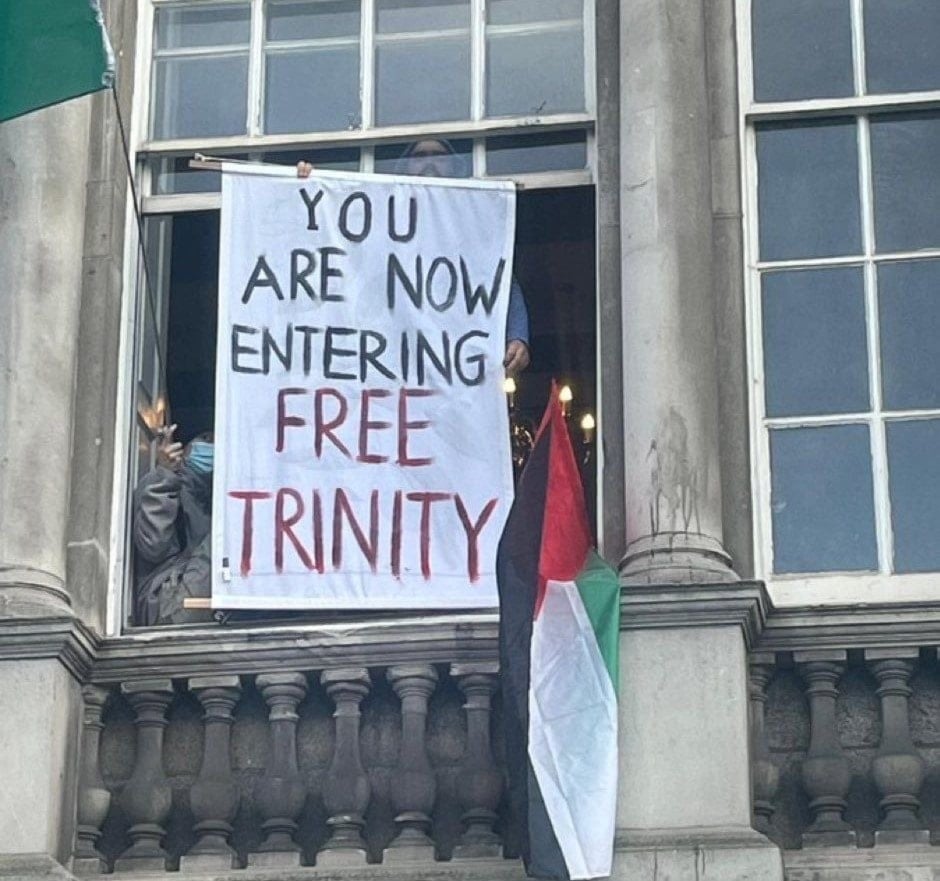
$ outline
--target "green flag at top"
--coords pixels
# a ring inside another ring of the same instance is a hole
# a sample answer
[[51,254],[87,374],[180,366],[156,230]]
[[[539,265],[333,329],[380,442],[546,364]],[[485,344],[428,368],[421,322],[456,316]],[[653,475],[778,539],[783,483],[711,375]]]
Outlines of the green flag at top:
[[0,0],[0,123],[34,110],[109,87],[113,79],[114,59],[103,21],[98,0]]

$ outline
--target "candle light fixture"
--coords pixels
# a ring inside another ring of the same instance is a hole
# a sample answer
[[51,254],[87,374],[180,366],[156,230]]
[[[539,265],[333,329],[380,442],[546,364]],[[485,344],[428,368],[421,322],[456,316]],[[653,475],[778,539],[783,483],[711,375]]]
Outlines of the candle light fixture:
[[568,418],[570,414],[571,403],[573,399],[573,393],[571,387],[568,385],[563,385],[559,392],[558,398],[562,408],[563,415]]

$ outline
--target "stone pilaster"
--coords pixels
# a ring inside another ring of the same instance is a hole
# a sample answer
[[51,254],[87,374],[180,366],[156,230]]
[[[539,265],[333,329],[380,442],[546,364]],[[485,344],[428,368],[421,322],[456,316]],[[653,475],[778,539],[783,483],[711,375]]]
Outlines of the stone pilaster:
[[773,677],[775,669],[775,656],[771,653],[754,653],[749,658],[749,681],[751,742],[751,763],[753,783],[753,808],[755,829],[765,834],[769,834],[771,819],[775,810],[773,802],[779,783],[779,770],[770,757],[765,726],[765,715],[767,700],[767,688]]
[[271,758],[265,774],[256,790],[257,805],[263,819],[262,828],[265,838],[257,850],[248,855],[248,867],[288,867],[301,865],[300,847],[294,839],[297,822],[306,798],[306,788],[300,775],[297,762],[296,731],[298,720],[297,707],[307,693],[307,679],[299,672],[258,675],[256,684],[268,706],[271,749]]
[[102,715],[110,694],[107,689],[88,684],[83,687],[84,712],[81,747],[81,763],[77,810],[76,842],[72,863],[72,870],[78,874],[100,874],[107,870],[106,862],[96,846],[101,834],[101,826],[107,815],[111,802],[111,793],[105,786],[100,770],[99,759],[100,734],[103,727]]
[[617,833],[613,877],[627,879],[668,878],[672,881],[694,881],[706,877],[784,881],[780,849],[752,827],[752,789],[749,740],[748,650],[759,636],[770,605],[762,584],[730,582],[716,585],[628,586],[622,591],[621,676],[618,705],[620,725]]
[[920,805],[919,794],[925,778],[925,763],[915,748],[911,734],[909,714],[909,701],[912,692],[909,683],[919,652],[913,649],[866,650],[865,659],[878,683],[877,694],[881,703],[881,743],[872,764],[872,772],[875,784],[882,796],[880,806],[883,812],[883,819],[875,833],[876,844],[929,844],[930,836],[919,815]]
[[165,871],[167,853],[162,846],[166,833],[165,824],[171,808],[171,788],[163,768],[163,750],[164,732],[167,725],[166,712],[175,695],[169,678],[121,684],[121,690],[135,712],[136,740],[136,755],[134,769],[120,796],[120,802],[124,812],[131,824],[128,833],[133,844],[115,861],[115,871]]
[[364,815],[371,797],[371,786],[361,760],[359,739],[360,729],[360,704],[370,690],[371,680],[367,669],[363,668],[325,670],[321,676],[321,683],[335,703],[335,736],[333,756],[322,787],[324,803],[329,815],[330,838],[317,855],[317,864],[322,867],[361,866],[366,864],[366,847],[362,835],[365,824]]
[[458,784],[460,801],[464,811],[462,818],[464,830],[453,854],[453,859],[484,858],[498,858],[503,854],[500,838],[493,828],[497,818],[496,812],[503,790],[503,775],[497,767],[492,755],[490,726],[493,696],[498,687],[498,664],[494,663],[452,664],[451,673],[465,697],[464,709],[467,719],[467,738],[465,754],[459,768]]
[[402,705],[402,733],[398,767],[393,778],[392,802],[397,814],[395,821],[398,830],[396,836],[385,850],[383,859],[387,863],[407,862],[416,860],[433,861],[435,854],[434,844],[430,836],[431,816],[436,796],[436,779],[428,757],[426,743],[426,723],[429,699],[436,687],[438,678],[435,668],[429,665],[403,665],[388,668],[387,676]]
[[621,177],[620,212],[623,307],[623,392],[627,546],[621,568],[624,584],[717,583],[736,580],[723,544],[716,339],[709,112],[710,100],[706,70],[705,4],[696,0],[621,0]]
[[191,787],[189,796],[191,809],[196,822],[193,829],[199,837],[195,845],[181,858],[180,871],[187,872],[238,868],[236,853],[229,843],[233,822],[239,806],[239,792],[231,767],[230,744],[234,710],[240,697],[241,687],[238,676],[209,676],[189,679],[189,689],[196,695],[204,710],[204,744],[202,764],[198,778]]
[[801,770],[803,787],[810,800],[810,808],[814,816],[812,824],[803,834],[803,845],[853,844],[855,840],[855,833],[844,819],[847,795],[851,780],[849,762],[841,747],[836,726],[836,700],[838,696],[838,685],[845,668],[846,653],[842,651],[809,651],[793,653],[797,668],[804,681],[810,712],[810,743]]

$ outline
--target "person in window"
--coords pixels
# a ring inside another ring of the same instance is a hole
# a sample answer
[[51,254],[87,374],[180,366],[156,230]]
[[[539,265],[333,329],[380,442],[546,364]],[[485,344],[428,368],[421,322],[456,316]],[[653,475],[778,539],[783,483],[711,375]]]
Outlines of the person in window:
[[[465,178],[469,173],[465,158],[456,152],[450,142],[444,139],[430,138],[411,143],[396,164],[395,173],[414,176]],[[511,282],[506,329],[506,351],[503,364],[508,375],[515,375],[526,369],[530,362],[529,339],[529,319],[523,292],[514,275]],[[302,161],[297,164],[298,177],[307,178],[312,172],[314,167],[311,163]]]
[[209,597],[211,593],[211,520],[213,459],[214,447],[211,432],[202,433],[185,446],[173,438],[177,425],[172,425],[161,431],[156,466],[141,479],[135,491],[133,510],[133,535],[136,581],[135,604],[135,624],[147,626],[212,621],[212,614],[207,610],[184,609],[185,597]]

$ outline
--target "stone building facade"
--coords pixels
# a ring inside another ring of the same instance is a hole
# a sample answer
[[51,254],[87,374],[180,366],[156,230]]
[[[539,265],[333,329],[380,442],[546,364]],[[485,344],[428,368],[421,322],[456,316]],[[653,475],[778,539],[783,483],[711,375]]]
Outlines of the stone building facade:
[[[505,799],[495,613],[316,617],[150,628],[134,625],[127,525],[131,486],[147,467],[172,382],[169,407],[197,424],[210,406],[198,396],[206,364],[171,364],[180,337],[196,352],[209,326],[186,310],[211,272],[216,183],[187,172],[194,151],[382,170],[409,139],[451,137],[475,173],[517,177],[532,211],[532,265],[562,253],[554,274],[575,263],[568,233],[543,235],[537,193],[559,205],[592,255],[569,289],[590,291],[588,391],[598,416],[595,490],[599,547],[622,574],[621,757],[615,876],[633,881],[839,881],[940,878],[940,623],[937,456],[940,223],[938,12],[934,0],[815,2],[771,0],[329,0],[112,0],[102,5],[118,59],[118,88],[0,124],[0,745],[0,877],[159,876],[172,871],[205,878],[522,878],[516,826]],[[324,81],[330,89],[309,99],[298,83]],[[454,57],[470,76],[449,80]]]

